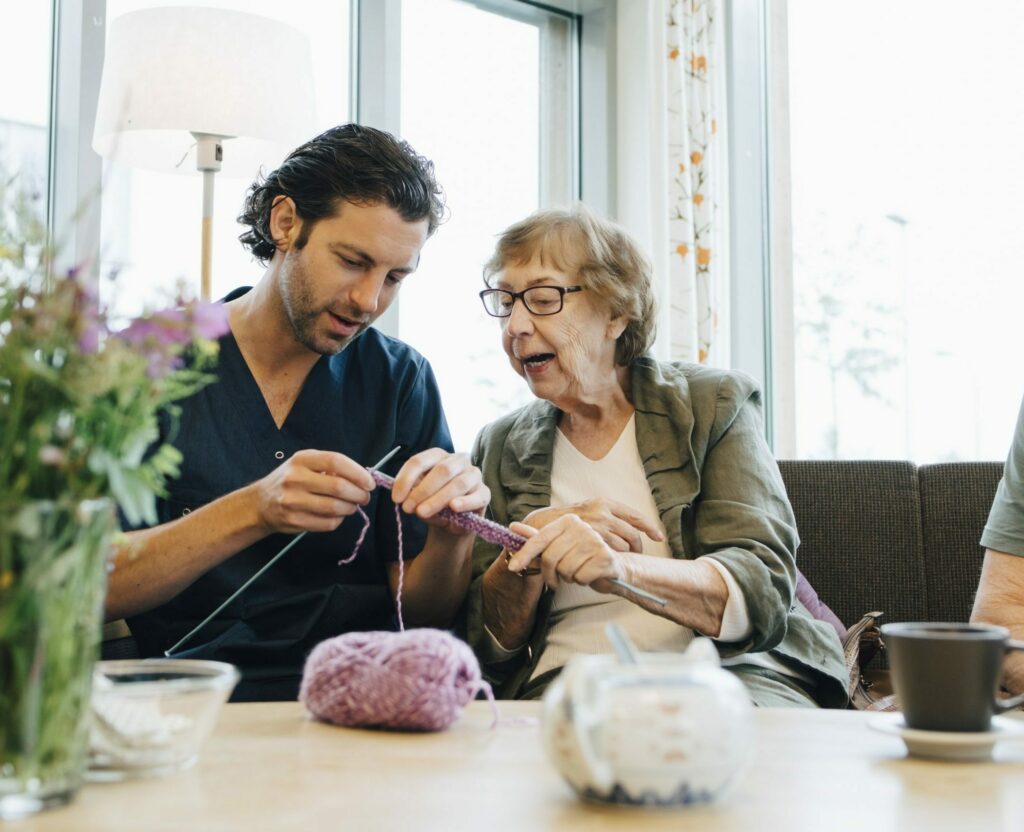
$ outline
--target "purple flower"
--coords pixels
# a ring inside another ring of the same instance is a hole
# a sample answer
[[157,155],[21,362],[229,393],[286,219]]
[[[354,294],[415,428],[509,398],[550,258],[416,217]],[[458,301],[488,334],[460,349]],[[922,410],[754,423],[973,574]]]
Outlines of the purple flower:
[[170,308],[133,320],[128,327],[118,333],[118,337],[134,346],[143,347],[151,346],[162,347],[186,346],[193,338],[187,322],[185,311],[181,309]]
[[227,308],[222,303],[197,302],[191,307],[192,313],[192,322],[195,333],[202,338],[213,340],[227,333],[229,329]]
[[98,352],[100,343],[100,338],[103,328],[99,323],[92,321],[86,323],[81,332],[78,339],[78,346],[81,352],[85,354],[94,354]]
[[227,310],[222,304],[195,303],[180,307],[171,307],[134,320],[116,336],[144,353],[148,363],[147,375],[153,379],[162,377],[182,366],[181,351],[197,339],[214,339],[228,331]]
[[77,341],[79,349],[86,354],[94,354],[99,351],[103,336],[107,331],[105,318],[100,308],[99,300],[96,288],[90,281],[80,279],[86,264],[82,263],[68,270],[67,277],[72,293],[72,301],[75,318],[74,325],[79,334]]
[[183,361],[180,356],[168,353],[159,349],[152,349],[145,354],[148,362],[147,371],[147,376],[152,379],[158,379],[164,377],[182,366]]

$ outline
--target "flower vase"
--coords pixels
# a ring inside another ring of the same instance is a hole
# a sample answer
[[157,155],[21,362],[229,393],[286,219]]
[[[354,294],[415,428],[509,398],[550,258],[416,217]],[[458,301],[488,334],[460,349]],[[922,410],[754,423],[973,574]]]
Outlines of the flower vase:
[[80,784],[87,764],[88,719],[93,669],[99,650],[107,570],[116,523],[112,502],[106,499],[82,501],[23,501],[0,506],[0,820],[15,818],[70,801]]

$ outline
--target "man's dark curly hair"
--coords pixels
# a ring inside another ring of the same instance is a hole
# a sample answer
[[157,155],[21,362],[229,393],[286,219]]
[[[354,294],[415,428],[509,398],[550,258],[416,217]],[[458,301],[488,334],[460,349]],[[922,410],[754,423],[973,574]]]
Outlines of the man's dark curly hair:
[[344,201],[366,205],[387,204],[409,222],[428,220],[428,234],[432,234],[445,217],[444,195],[435,178],[433,162],[415,152],[408,143],[380,130],[355,124],[346,124],[328,130],[295,149],[276,170],[250,187],[238,222],[248,228],[239,238],[261,264],[267,264],[277,247],[269,228],[271,211],[277,196],[292,198],[304,226],[295,247],[302,249],[316,221],[335,215]]

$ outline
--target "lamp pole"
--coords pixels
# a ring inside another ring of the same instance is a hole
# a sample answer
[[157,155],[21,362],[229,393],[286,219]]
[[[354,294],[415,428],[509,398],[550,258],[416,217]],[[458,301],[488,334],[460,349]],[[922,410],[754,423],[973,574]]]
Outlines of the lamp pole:
[[221,170],[223,158],[223,148],[222,143],[226,136],[192,132],[197,144],[196,161],[197,169],[203,173],[203,200],[201,250],[201,271],[200,294],[202,300],[207,301],[211,299],[212,285],[212,266],[214,183],[215,173]]

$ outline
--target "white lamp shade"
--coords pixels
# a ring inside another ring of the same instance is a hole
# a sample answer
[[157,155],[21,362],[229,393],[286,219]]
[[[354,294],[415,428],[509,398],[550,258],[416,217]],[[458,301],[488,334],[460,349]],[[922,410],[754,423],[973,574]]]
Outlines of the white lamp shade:
[[314,121],[314,87],[310,49],[307,36],[285,23],[242,12],[196,7],[162,7],[126,13],[110,22],[92,147],[101,155],[136,168],[195,171],[195,132],[233,138],[224,143],[223,175],[253,176],[261,164],[273,165],[296,146],[312,136]]

